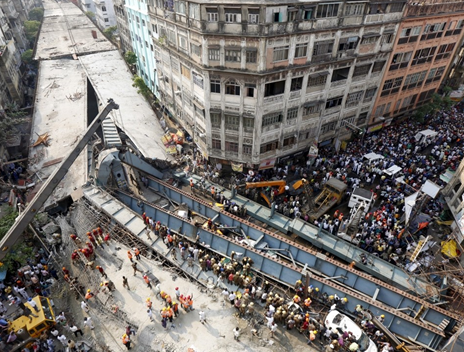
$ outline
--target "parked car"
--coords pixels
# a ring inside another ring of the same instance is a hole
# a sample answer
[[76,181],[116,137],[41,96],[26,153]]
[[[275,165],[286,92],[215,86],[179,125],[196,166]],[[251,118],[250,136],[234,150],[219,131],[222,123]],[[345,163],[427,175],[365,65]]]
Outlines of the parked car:
[[347,316],[343,314],[336,310],[331,310],[327,315],[325,321],[325,326],[329,329],[335,328],[341,335],[345,332],[351,332],[354,336],[356,338],[356,342],[359,346],[359,351],[364,352],[377,352],[378,350],[376,345],[358,325],[352,320]]

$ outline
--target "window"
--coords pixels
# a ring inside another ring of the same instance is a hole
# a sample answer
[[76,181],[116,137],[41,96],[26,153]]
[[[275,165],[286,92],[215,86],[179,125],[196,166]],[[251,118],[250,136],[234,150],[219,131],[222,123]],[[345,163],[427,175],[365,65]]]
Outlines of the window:
[[373,64],[365,64],[367,65],[357,66],[356,66],[353,73],[353,77],[362,76],[367,75],[369,72],[372,65]]
[[423,71],[414,73],[407,76],[404,82],[404,84],[402,90],[406,90],[422,86],[422,84],[427,74],[427,70]]
[[225,119],[225,128],[228,129],[233,130],[237,130],[239,129],[240,121],[239,116],[235,115],[228,115],[226,114],[224,115]]
[[313,52],[313,56],[319,56],[324,55],[330,53],[332,53],[333,49],[333,46],[334,42],[332,41],[325,41],[323,42],[318,42],[314,43]]
[[225,85],[225,94],[232,95],[240,95],[240,85],[234,80],[229,80]]
[[435,54],[436,48],[437,47],[433,47],[429,48],[426,48],[415,51],[414,58],[412,61],[411,66],[422,64],[426,62],[430,62],[432,61]]
[[385,66],[386,61],[382,61],[380,62],[375,62],[373,66],[372,72],[375,73],[373,72],[378,72],[382,71],[384,66]]
[[325,124],[321,126],[320,133],[322,135],[328,133],[326,132],[334,131],[337,125],[337,121],[333,121]]
[[239,50],[226,49],[225,52],[225,61],[228,62],[241,62],[241,51]]
[[283,46],[285,47],[275,47],[273,53],[273,62],[288,60],[288,55],[289,47],[287,46]]
[[345,7],[345,16],[353,16],[362,15],[363,13],[364,8],[364,4],[347,4]]
[[145,41],[145,47],[148,48],[148,43],[149,42]]
[[260,153],[264,153],[276,150],[277,148],[278,150],[279,142],[277,141],[273,141],[268,143],[260,145]]
[[142,26],[146,27],[145,26],[145,20],[142,19]]
[[308,21],[306,20],[311,20],[313,18],[314,8],[305,8],[303,12],[303,20]]
[[214,61],[219,61],[220,59],[220,49],[209,49],[208,52],[208,56],[209,60]]
[[257,51],[255,50],[246,50],[246,63],[256,63],[257,61]]
[[348,94],[348,95],[345,106],[348,107],[352,107],[358,105],[362,100],[364,93],[364,91],[358,91]]
[[455,47],[455,43],[450,43],[452,44],[447,44],[441,45],[436,56],[435,61],[448,58],[451,54]]
[[323,5],[319,5],[318,4],[316,17],[319,18],[335,17],[339,14],[338,13],[339,4],[325,4]]
[[322,105],[320,103],[316,102],[311,102],[311,103],[304,105],[303,112],[303,116],[310,116],[308,115],[318,114],[321,110]]
[[288,137],[283,140],[283,144],[284,148],[286,146],[291,146],[295,144],[296,142],[296,137],[294,136],[290,136],[292,137]]
[[373,98],[375,95],[377,88],[370,88],[372,89],[367,89],[365,93],[363,102],[370,102]]
[[242,153],[247,155],[251,155],[252,153],[252,145],[248,145],[244,144],[242,146]]
[[195,84],[201,88],[203,89],[203,77],[194,71],[192,71],[193,79],[194,84]]
[[104,22],[109,22],[109,19],[108,18],[104,18]]
[[335,82],[345,80],[347,79],[349,75],[350,67],[348,67],[339,69],[333,71],[331,82]]
[[398,92],[401,85],[403,81],[403,77],[396,77],[398,78],[390,79],[385,81],[384,84],[382,91],[381,96],[384,96]]
[[306,57],[307,55],[307,51],[308,45],[306,44],[297,44],[295,48],[295,52],[294,56],[295,58]]
[[254,84],[247,84],[245,85],[246,91],[246,97],[250,97],[254,98],[255,96],[256,85]]
[[428,84],[432,82],[440,80],[445,70],[446,66],[441,66],[443,67],[435,68],[434,68],[430,70],[425,84]]
[[327,100],[325,108],[328,109],[337,107],[341,105],[343,100],[343,96],[338,96],[340,97],[335,97]]
[[298,107],[294,108],[292,108],[288,109],[287,114],[287,120],[296,119],[298,116]]
[[392,33],[384,33],[381,37],[381,45],[388,44],[392,43],[394,38],[394,34]]
[[185,2],[183,1],[174,1],[174,8],[175,12],[182,14],[186,14],[186,9]]
[[217,112],[212,112],[210,113],[210,117],[211,125],[214,127],[220,127],[221,125],[221,113]]
[[275,112],[263,116],[262,121],[262,127],[266,127],[267,126],[276,124],[282,122],[283,118],[283,116],[281,112]]
[[273,83],[268,83],[265,85],[265,89],[264,96],[266,97],[273,96],[281,94],[283,94],[285,90],[285,80],[281,80],[283,81],[271,82]]
[[216,79],[213,79],[210,81],[211,93],[221,93],[221,85],[220,80]]
[[294,78],[291,80],[291,84],[290,91],[294,91],[301,90],[303,81],[303,77],[296,77],[298,78]]
[[183,76],[189,79],[191,78],[190,69],[187,67],[181,64],[181,72]]
[[221,149],[221,140],[216,139],[212,139],[212,149],[222,150]]
[[273,10],[277,12],[274,12],[273,15],[273,22],[281,22],[283,21],[282,16],[282,14],[281,13],[275,10]]
[[436,89],[434,87],[433,89],[423,92],[420,95],[418,101],[421,102],[428,100],[432,97],[435,92]]
[[326,84],[328,75],[326,74],[316,74],[312,76],[309,76],[308,81],[308,87],[319,86],[325,85]]
[[254,124],[255,120],[253,118],[249,118],[245,117],[244,119],[243,117],[243,127],[247,130],[253,130],[254,128]]
[[365,124],[367,120],[368,113],[366,112],[367,113],[363,113],[359,115],[357,122],[356,121],[357,126],[361,126]]
[[390,71],[391,71],[407,67],[412,56],[412,50],[408,52],[394,54],[389,70]]
[[179,72],[179,61],[177,59],[171,58],[171,67],[173,71],[178,72]]
[[187,38],[183,36],[179,35],[178,36],[178,40],[179,46],[181,49],[188,50]]
[[102,8],[101,6],[102,12],[106,12],[107,11],[106,6],[102,6]]
[[415,101],[417,97],[417,94],[406,97],[403,101],[401,107],[402,110],[406,110],[408,109],[410,105],[414,105]]
[[404,3],[394,3],[390,4],[389,12],[391,13],[398,12],[402,12],[404,7]]
[[388,111],[385,110],[386,104],[383,104],[379,106],[375,109],[374,116],[375,117],[379,117],[385,114],[383,113]]
[[225,22],[228,23],[240,23],[241,21],[241,10],[239,9],[226,9],[228,8],[224,9],[225,13]]
[[399,37],[398,44],[400,44],[416,42],[421,32],[422,27],[420,26],[415,26],[417,27],[405,28],[401,30]]
[[288,22],[292,22],[296,20],[297,18],[298,10],[292,7],[292,8],[289,7],[287,11],[287,20]]
[[340,37],[338,50],[340,51],[344,51],[349,50],[356,49],[359,38],[360,37],[350,37],[348,38],[341,38]]
[[191,53],[197,56],[200,56],[201,54],[200,46],[199,46],[195,44],[191,43],[190,46]]
[[218,15],[217,8],[206,8],[207,14],[207,22],[218,22]]
[[257,14],[249,13],[248,16],[248,23],[253,24],[258,24],[259,22],[259,14]]
[[386,3],[378,4],[380,3],[375,3],[370,5],[369,14],[382,14],[386,12],[386,9],[388,4]]
[[378,38],[378,36],[376,35],[372,35],[370,36],[364,36],[362,39],[361,44],[365,45],[368,44],[375,44],[377,42]]
[[446,22],[442,22],[442,23],[431,24],[427,24],[424,28],[423,34],[421,37],[421,41],[426,40],[432,39],[439,38],[443,35],[443,32],[446,27]]
[[200,18],[200,8],[199,4],[189,2],[189,17],[195,19],[199,20]]

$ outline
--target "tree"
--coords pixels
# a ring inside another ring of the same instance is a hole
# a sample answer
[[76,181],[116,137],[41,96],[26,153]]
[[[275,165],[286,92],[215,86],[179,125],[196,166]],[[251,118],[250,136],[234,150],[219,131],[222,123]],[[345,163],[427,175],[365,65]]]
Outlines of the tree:
[[36,7],[36,8],[31,9],[29,12],[29,19],[32,20],[41,22],[43,18],[44,14],[44,10],[41,8]]
[[33,51],[32,49],[28,49],[22,54],[21,58],[24,63],[28,64],[32,62],[33,56]]
[[135,53],[131,51],[127,51],[124,56],[125,61],[131,66],[135,65],[137,62],[137,57]]
[[92,12],[92,11],[89,11],[85,12],[86,16],[90,19],[92,20],[90,21],[95,21],[95,13]]
[[41,23],[38,21],[25,21],[24,24],[24,28],[27,39],[31,42],[35,42]]
[[114,34],[117,30],[117,26],[111,26],[107,28],[102,33],[110,40],[112,40],[114,36]]
[[144,97],[148,99],[151,95],[151,92],[149,88],[141,77],[137,76],[136,75],[133,79],[133,83],[134,82],[132,86],[138,88],[137,92],[138,94],[142,94]]

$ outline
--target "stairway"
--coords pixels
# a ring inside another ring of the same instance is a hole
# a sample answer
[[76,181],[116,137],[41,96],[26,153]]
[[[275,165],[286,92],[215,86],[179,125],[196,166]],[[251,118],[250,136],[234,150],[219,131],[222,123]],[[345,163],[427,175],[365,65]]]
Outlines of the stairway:
[[116,127],[109,115],[105,118],[105,119],[102,124],[102,128],[105,147],[109,148],[119,146],[123,145],[120,138]]

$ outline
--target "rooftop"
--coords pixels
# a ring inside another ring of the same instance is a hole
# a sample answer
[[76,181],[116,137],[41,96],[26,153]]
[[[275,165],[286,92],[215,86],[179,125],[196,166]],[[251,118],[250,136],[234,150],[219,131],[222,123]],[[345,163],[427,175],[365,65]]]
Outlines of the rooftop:
[[[44,0],[43,3],[45,11],[43,21],[37,43],[35,59],[39,60],[60,58],[74,54],[83,55],[98,52],[112,50],[116,50],[115,46],[103,36],[103,35],[86,15],[77,7],[71,3],[57,3],[53,0]],[[92,35],[95,34],[96,38]]]
[[[29,159],[30,170],[36,172],[41,179],[45,181],[60,164],[62,160],[71,150],[76,143],[80,135],[86,130],[87,101],[86,77],[80,61],[71,60],[40,61],[37,93],[36,94],[31,135],[31,148]],[[87,155],[83,152],[76,160],[67,174],[56,188],[53,194],[47,201],[45,207],[70,194],[76,188],[80,187],[86,180]],[[49,134],[49,146],[40,145],[36,147],[32,147],[38,136],[47,133]]]
[[161,139],[164,133],[158,120],[153,110],[143,96],[137,93],[137,89],[132,86],[132,75],[120,54],[116,51],[106,52],[88,55],[78,58],[85,68],[89,79],[93,86],[99,99],[105,103],[110,97],[119,105],[119,109],[112,113],[112,117],[115,124],[126,134],[145,157],[149,158],[164,159],[169,158]]

